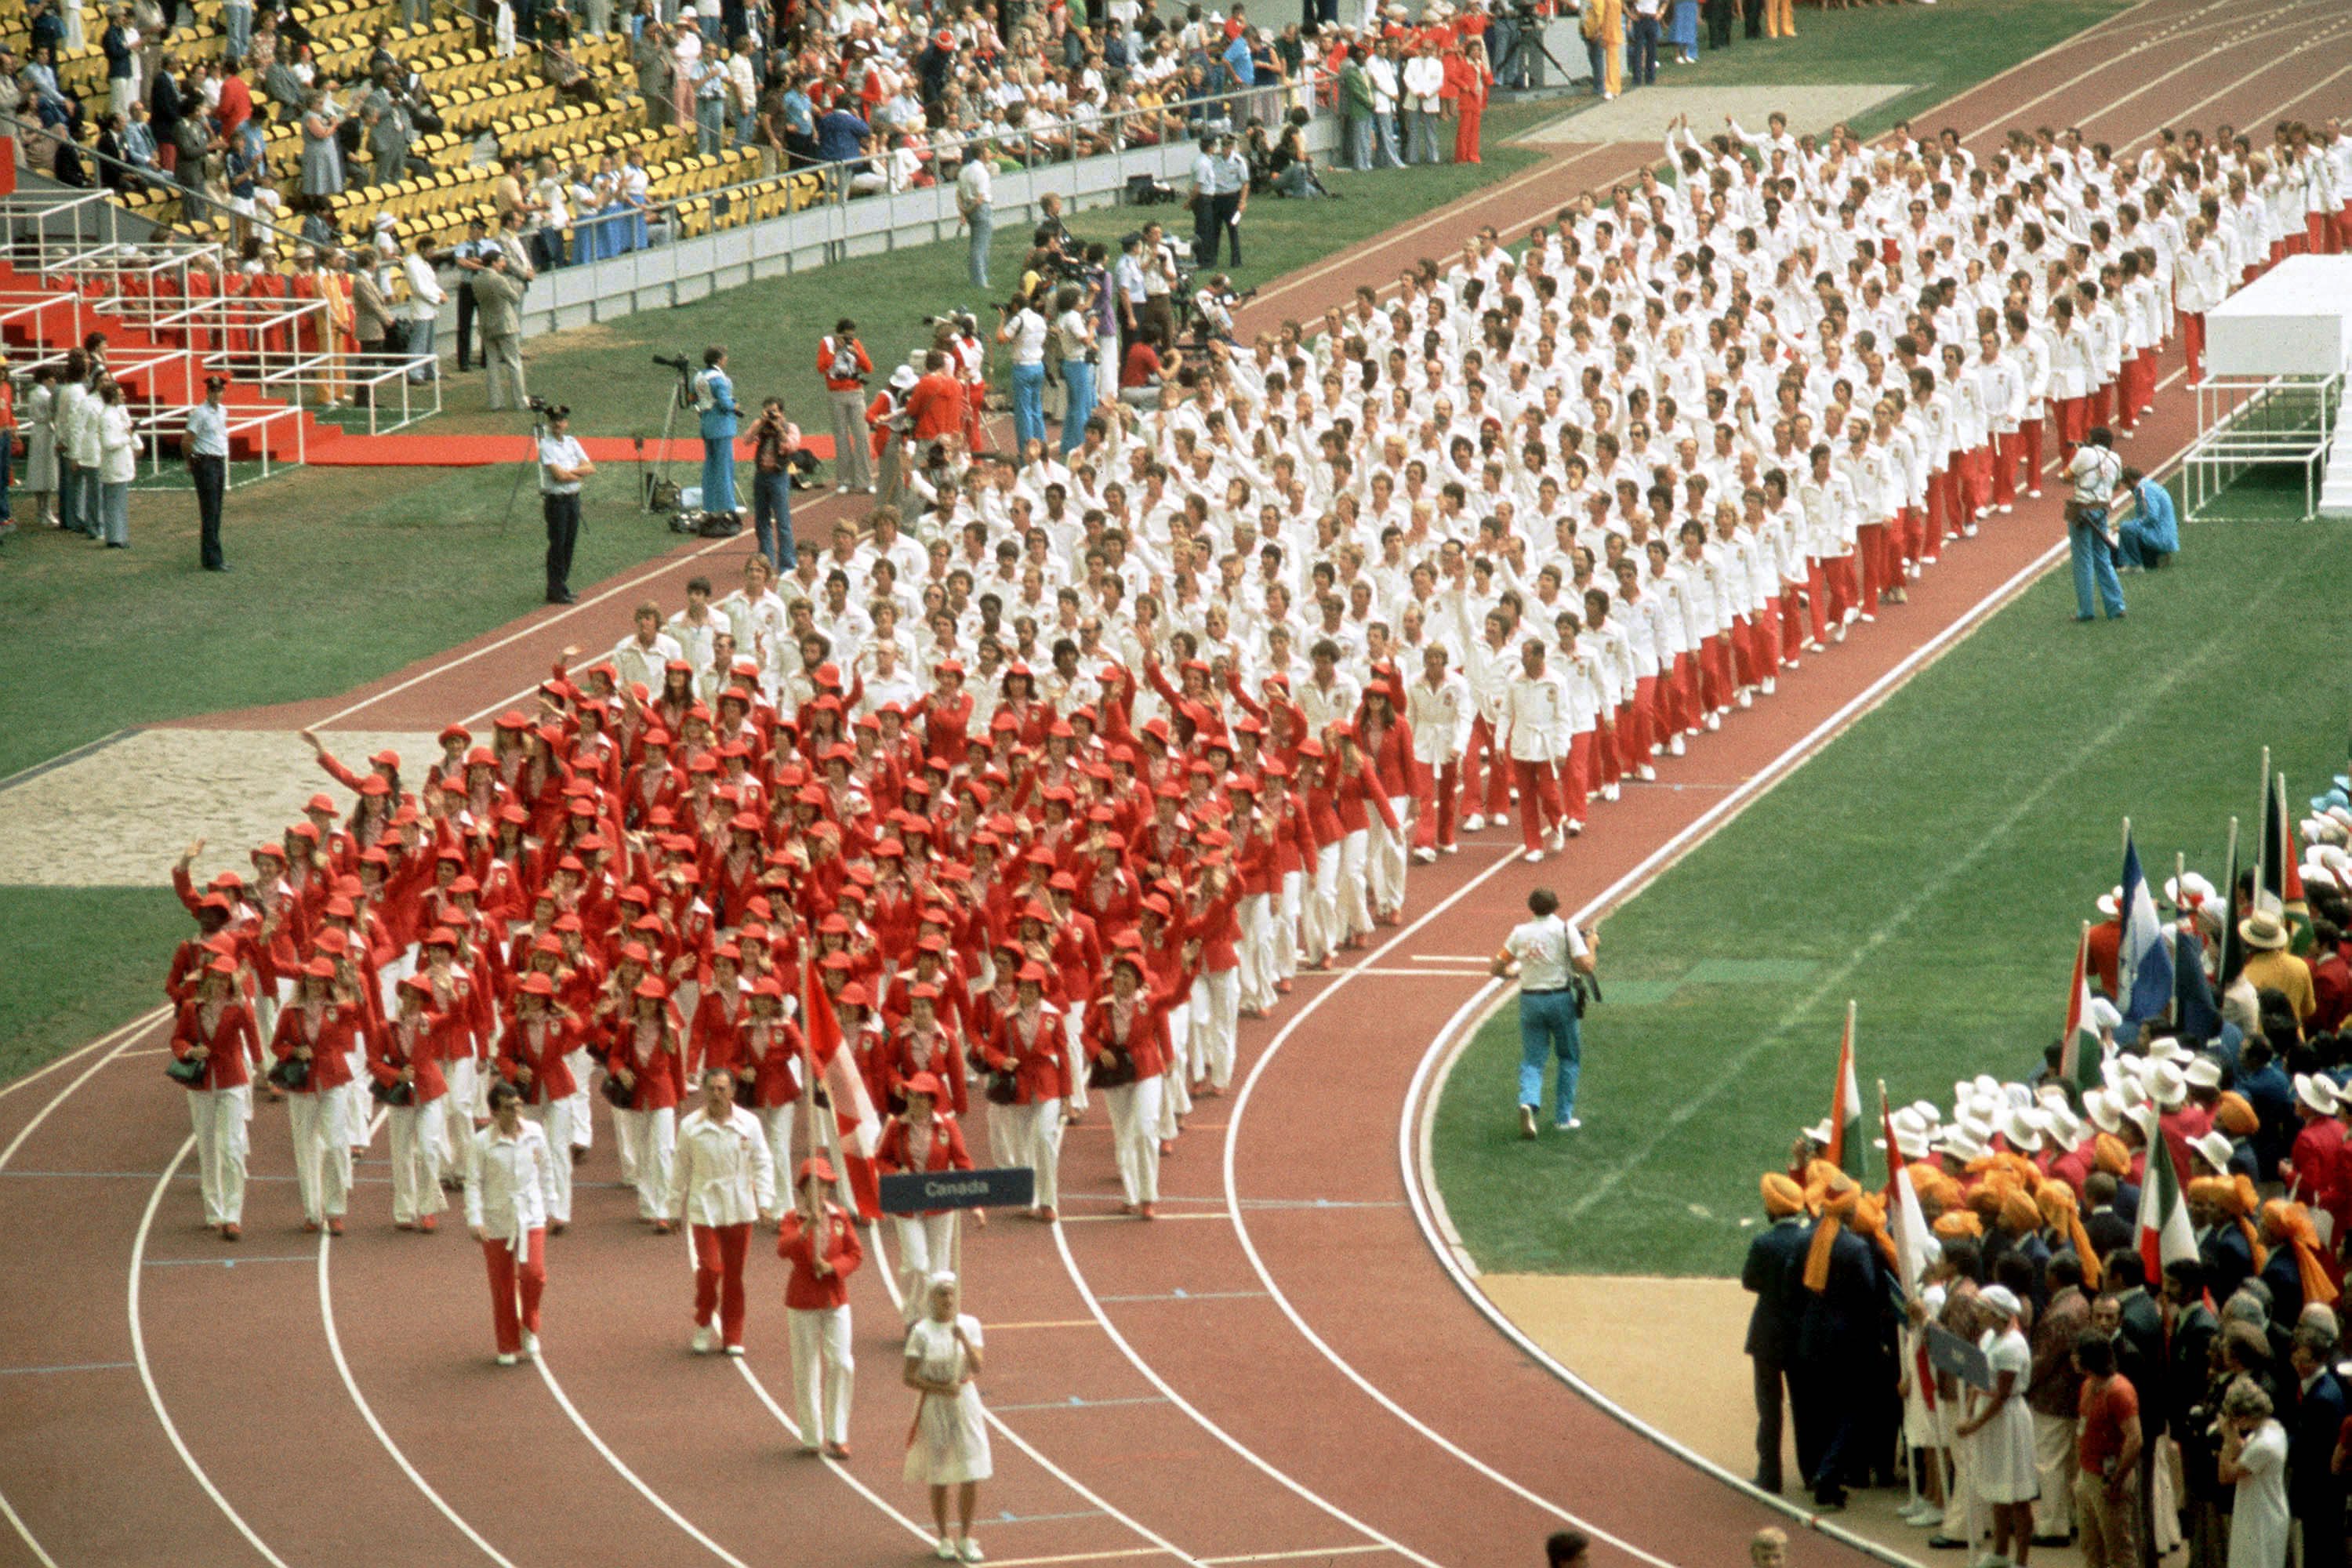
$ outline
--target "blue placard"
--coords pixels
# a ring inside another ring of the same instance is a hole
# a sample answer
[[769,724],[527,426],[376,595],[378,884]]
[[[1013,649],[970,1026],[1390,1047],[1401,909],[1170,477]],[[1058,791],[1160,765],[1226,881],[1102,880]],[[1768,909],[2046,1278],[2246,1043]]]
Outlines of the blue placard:
[[1930,1321],[1926,1328],[1927,1347],[1931,1364],[1938,1371],[1951,1374],[1970,1386],[1990,1391],[1994,1382],[1988,1356],[1977,1345],[1953,1333],[1940,1324]]
[[880,1205],[885,1214],[907,1215],[950,1209],[1033,1206],[1034,1200],[1034,1171],[1025,1167],[884,1175],[879,1182]]

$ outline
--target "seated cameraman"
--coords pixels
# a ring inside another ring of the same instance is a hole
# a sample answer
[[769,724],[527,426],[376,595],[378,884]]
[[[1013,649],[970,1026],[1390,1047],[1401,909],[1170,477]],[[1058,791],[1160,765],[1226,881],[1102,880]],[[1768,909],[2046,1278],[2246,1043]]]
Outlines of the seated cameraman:
[[1332,193],[1321,183],[1299,127],[1292,125],[1286,128],[1269,161],[1270,179],[1275,193],[1278,197],[1312,199],[1330,196]]
[[1204,347],[1212,342],[1221,342],[1230,345],[1234,343],[1232,309],[1241,298],[1234,289],[1228,275],[1221,273],[1213,276],[1193,296],[1195,337],[1200,346]]

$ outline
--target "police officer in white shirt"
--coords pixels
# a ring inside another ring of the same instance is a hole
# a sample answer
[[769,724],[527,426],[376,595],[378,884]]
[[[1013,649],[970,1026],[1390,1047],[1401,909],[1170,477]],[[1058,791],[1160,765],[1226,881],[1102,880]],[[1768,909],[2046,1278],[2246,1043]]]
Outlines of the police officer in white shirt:
[[1489,966],[1496,978],[1518,980],[1522,1051],[1519,1077],[1518,1110],[1522,1137],[1537,1138],[1546,1057],[1556,1058],[1554,1131],[1573,1131],[1582,1124],[1574,1112],[1580,1067],[1580,985],[1576,976],[1592,976],[1596,971],[1597,931],[1580,931],[1559,916],[1559,898],[1550,889],[1538,887],[1528,894],[1529,920],[1515,927]]
[[200,556],[204,571],[228,572],[219,540],[228,451],[226,421],[222,397],[226,378],[217,374],[206,376],[205,400],[187,412],[184,450],[200,512]]
[[579,441],[568,433],[569,407],[558,405],[545,410],[547,426],[539,441],[540,484],[548,542],[545,563],[547,603],[569,605],[577,601],[567,582],[580,526],[582,481],[596,470]]

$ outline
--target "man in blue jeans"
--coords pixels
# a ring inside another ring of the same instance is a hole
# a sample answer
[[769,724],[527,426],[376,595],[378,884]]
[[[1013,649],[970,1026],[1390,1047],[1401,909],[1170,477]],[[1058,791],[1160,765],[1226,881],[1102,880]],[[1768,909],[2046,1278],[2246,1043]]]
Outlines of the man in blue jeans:
[[705,450],[702,475],[701,509],[707,513],[734,513],[738,509],[734,479],[734,446],[740,415],[730,378],[726,374],[727,354],[725,349],[714,345],[704,352],[704,369],[694,377],[693,394]]
[[1515,927],[1489,966],[1493,976],[1518,981],[1522,1054],[1518,1078],[1518,1113],[1522,1138],[1537,1138],[1546,1058],[1556,1061],[1553,1127],[1558,1131],[1572,1131],[1582,1125],[1574,1110],[1580,1067],[1580,1047],[1576,976],[1594,974],[1597,932],[1580,931],[1559,916],[1559,898],[1550,889],[1538,887],[1528,894],[1529,920]]
[[2120,488],[2130,499],[2116,532],[2122,571],[2144,571],[2163,565],[2180,549],[2177,507],[2168,489],[2145,476],[2139,469],[2126,466],[2122,471]]
[[1654,85],[1656,79],[1657,55],[1661,34],[1661,0],[1632,0],[1629,6],[1628,58],[1626,83],[1627,87]]
[[2070,461],[2067,471],[2074,490],[2066,505],[2072,572],[2077,605],[2076,621],[2095,620],[2096,608],[2103,607],[2108,619],[2122,618],[2126,610],[2114,560],[2117,542],[2109,525],[2112,500],[2122,486],[2123,464],[2112,449],[2112,433],[2104,426],[2090,429]]

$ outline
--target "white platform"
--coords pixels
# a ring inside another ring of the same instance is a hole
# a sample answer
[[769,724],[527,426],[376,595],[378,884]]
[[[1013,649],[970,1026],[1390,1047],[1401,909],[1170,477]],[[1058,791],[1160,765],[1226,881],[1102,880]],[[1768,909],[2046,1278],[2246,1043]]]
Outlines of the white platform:
[[2292,256],[2208,312],[2205,374],[2215,378],[2262,377],[2283,375],[2331,376],[2352,370],[2352,257]]

